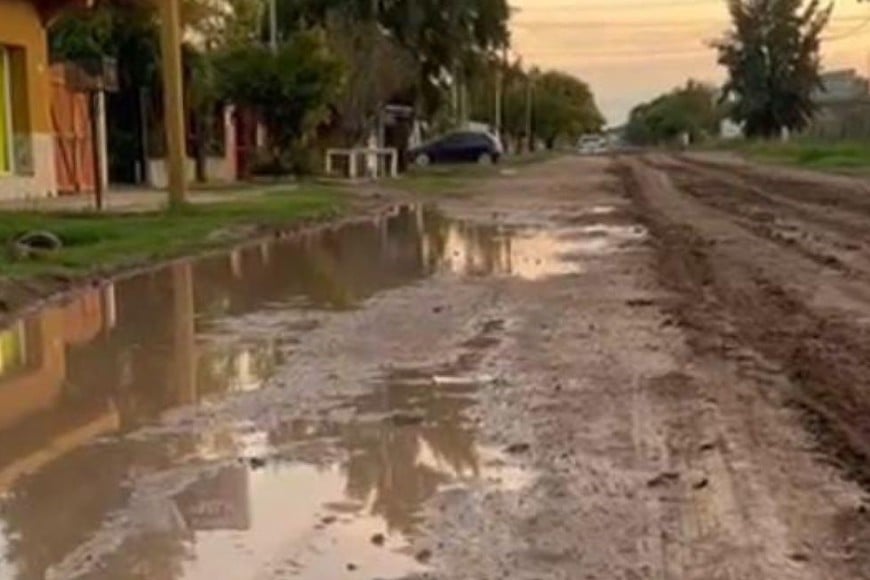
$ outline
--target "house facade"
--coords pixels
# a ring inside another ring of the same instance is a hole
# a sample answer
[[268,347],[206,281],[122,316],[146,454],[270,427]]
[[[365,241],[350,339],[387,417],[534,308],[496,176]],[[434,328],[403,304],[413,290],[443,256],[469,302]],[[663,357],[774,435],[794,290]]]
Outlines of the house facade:
[[44,3],[15,0],[0,0],[0,198],[42,197],[56,194],[54,148],[50,112],[50,73],[45,21],[57,6]]
[[870,82],[865,78],[859,75],[855,69],[844,69],[826,72],[821,75],[821,87],[813,93],[813,100],[816,104],[821,106],[863,99],[867,99],[870,94]]
[[830,71],[821,76],[822,86],[813,96],[813,102],[816,108],[814,118],[805,132],[809,136],[820,139],[841,140],[862,140],[870,137],[870,81],[853,69]]

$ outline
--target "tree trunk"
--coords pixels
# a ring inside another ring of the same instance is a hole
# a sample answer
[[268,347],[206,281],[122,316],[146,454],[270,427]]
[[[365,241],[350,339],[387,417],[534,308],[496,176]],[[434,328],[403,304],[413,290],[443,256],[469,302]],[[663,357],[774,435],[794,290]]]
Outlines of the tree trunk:
[[208,115],[198,112],[195,115],[195,125],[196,123],[194,144],[195,152],[195,178],[198,183],[205,183],[208,181],[207,168],[207,146],[209,135],[208,126],[209,128]]

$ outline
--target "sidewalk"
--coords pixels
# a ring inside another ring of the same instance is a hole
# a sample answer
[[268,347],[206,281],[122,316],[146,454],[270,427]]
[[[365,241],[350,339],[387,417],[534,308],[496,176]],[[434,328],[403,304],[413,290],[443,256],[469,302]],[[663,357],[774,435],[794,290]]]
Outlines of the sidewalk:
[[[167,191],[140,187],[118,186],[111,189],[105,193],[105,213],[143,213],[159,211],[167,206]],[[56,197],[7,200],[0,201],[0,211],[29,211],[59,213],[91,212],[95,210],[95,202],[93,194],[86,193],[78,195],[65,195]],[[224,186],[202,189],[192,189],[188,195],[188,201],[193,204],[208,204],[248,200],[279,191],[292,191],[298,188],[298,184],[290,183],[270,185],[240,184],[236,187]]]

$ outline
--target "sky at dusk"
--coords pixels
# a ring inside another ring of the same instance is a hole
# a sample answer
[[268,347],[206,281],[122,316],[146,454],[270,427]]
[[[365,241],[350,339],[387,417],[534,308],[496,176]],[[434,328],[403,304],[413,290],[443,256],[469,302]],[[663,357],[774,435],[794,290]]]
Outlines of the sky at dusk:
[[[716,63],[715,51],[708,47],[709,41],[720,37],[729,24],[725,0],[512,0],[514,50],[528,64],[565,70],[589,82],[596,94],[599,105],[611,124],[622,124],[633,106],[683,83],[689,77],[717,83],[722,81],[723,73]],[[870,4],[859,5],[857,0],[840,0],[835,3],[833,18],[827,31],[823,51],[824,66],[829,69],[848,67],[867,75],[870,64]]]

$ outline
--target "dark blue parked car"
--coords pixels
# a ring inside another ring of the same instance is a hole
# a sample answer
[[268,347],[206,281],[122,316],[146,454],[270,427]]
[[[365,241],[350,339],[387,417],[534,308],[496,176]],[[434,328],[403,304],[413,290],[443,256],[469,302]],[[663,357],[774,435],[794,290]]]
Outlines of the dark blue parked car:
[[439,163],[476,163],[489,165],[499,161],[503,153],[501,145],[496,137],[487,133],[470,131],[460,131],[447,134],[425,144],[413,149],[409,153],[411,162],[422,167]]

